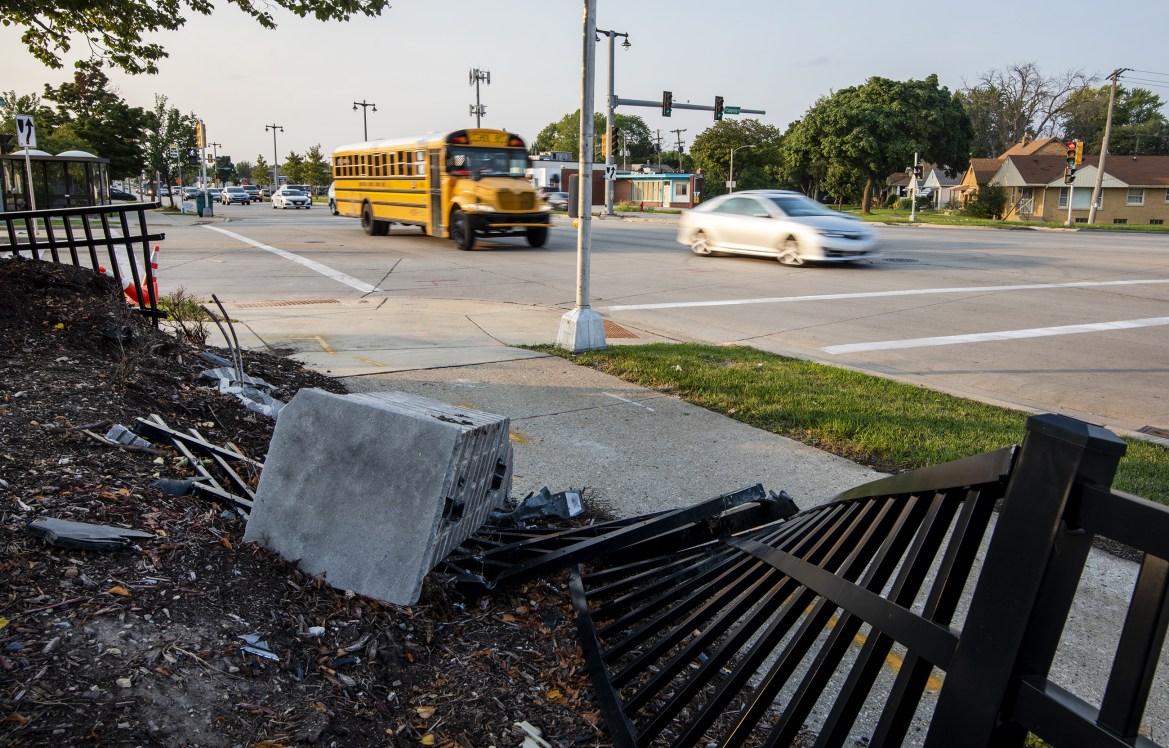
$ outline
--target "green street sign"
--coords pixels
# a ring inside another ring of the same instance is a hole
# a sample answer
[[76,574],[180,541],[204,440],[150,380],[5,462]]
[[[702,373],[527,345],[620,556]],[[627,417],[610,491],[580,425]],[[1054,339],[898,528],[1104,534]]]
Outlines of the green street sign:
[[736,115],[741,113],[741,107],[737,106],[724,106],[723,110],[725,114],[734,114]]

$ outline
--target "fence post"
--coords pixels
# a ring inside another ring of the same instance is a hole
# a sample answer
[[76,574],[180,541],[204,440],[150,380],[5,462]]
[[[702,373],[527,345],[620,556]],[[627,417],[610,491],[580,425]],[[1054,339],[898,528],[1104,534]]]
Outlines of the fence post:
[[1089,534],[1068,530],[1063,524],[1063,513],[1078,481],[1110,485],[1126,444],[1106,429],[1063,416],[1049,414],[1029,417],[1024,438],[952,662],[936,707],[925,744],[929,748],[1021,744],[1025,731],[998,727],[999,717],[1021,663],[1026,662],[1027,671],[1046,675],[1067,615],[1091,541]]

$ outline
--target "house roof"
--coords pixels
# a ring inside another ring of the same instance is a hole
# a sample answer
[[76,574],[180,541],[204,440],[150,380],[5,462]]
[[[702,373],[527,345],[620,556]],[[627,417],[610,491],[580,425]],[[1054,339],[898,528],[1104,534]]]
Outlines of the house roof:
[[987,184],[1001,166],[1003,162],[1003,158],[972,158],[970,161],[970,168],[974,170],[975,182],[978,184]]
[[958,176],[951,177],[947,175],[945,170],[941,168],[932,168],[927,170],[926,175],[926,181],[934,180],[938,186],[944,187],[958,185],[962,180],[961,172]]
[[[1126,156],[1114,155],[1105,161],[1105,175],[1124,185],[1132,187],[1169,187],[1169,156]],[[1054,155],[1038,155],[1026,157],[1011,156],[1007,159],[1014,168],[1024,185],[1047,185],[1062,179],[1067,163],[1066,156]],[[1079,169],[1091,168],[1095,170],[1099,160],[1099,156],[1085,156]]]
[[1056,155],[1056,150],[1061,152],[1067,149],[1064,142],[1057,138],[1050,137],[1015,144],[1000,156],[1000,159],[1010,156],[1049,155]]

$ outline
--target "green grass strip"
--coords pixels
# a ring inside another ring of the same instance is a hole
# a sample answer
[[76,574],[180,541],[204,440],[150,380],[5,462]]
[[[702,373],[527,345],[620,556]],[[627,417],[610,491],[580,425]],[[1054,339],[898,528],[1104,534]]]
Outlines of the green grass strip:
[[[749,347],[656,343],[610,347],[603,351],[573,354],[550,345],[533,347],[728,416],[742,422],[891,473],[928,466],[1021,443],[1028,413],[994,406],[855,371],[767,353]],[[1169,450],[1140,440],[1127,439],[1128,452],[1121,462],[1114,488],[1169,505]]]

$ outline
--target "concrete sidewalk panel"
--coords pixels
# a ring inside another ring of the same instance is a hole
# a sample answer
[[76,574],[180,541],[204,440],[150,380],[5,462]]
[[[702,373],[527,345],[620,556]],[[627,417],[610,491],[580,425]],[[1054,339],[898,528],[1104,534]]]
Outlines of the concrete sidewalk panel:
[[512,459],[508,419],[402,392],[337,395],[314,389],[298,391],[278,420],[244,539],[262,544],[333,586],[397,604],[414,604],[420,593],[423,579],[434,564],[481,526],[490,510],[502,505],[511,487]]

